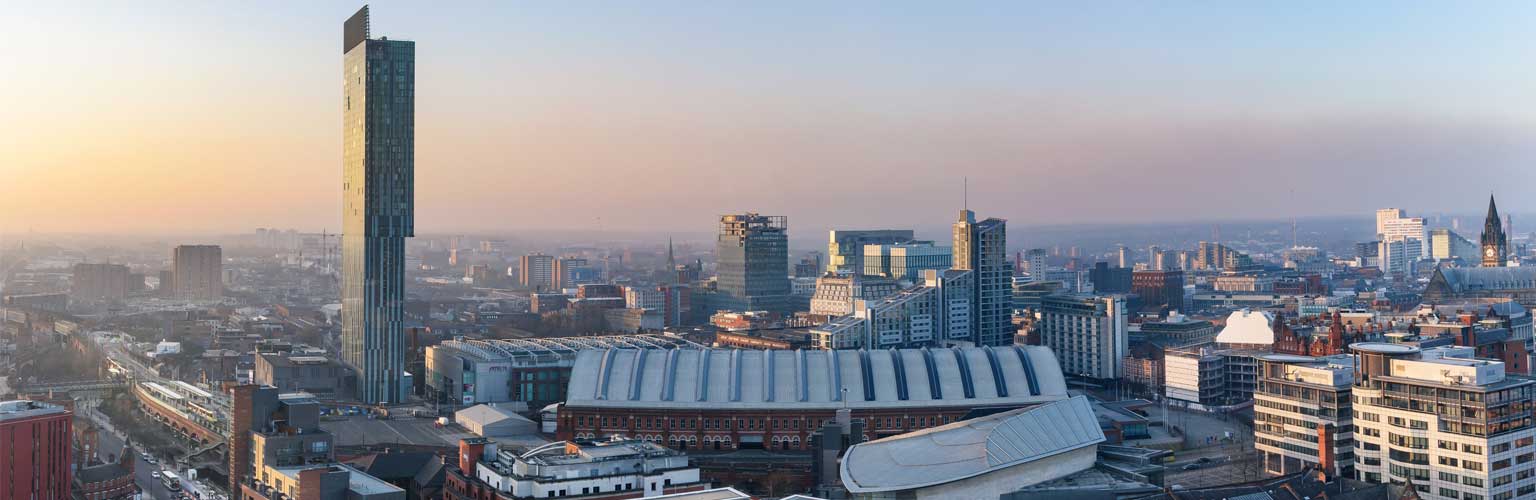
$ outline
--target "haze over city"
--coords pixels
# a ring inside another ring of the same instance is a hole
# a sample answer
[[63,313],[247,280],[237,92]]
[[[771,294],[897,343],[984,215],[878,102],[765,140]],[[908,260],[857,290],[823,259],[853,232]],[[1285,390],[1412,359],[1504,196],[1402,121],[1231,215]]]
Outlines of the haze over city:
[[318,2],[0,4],[0,100],[0,500],[1308,500],[1536,500],[1536,235],[1531,196],[1536,125],[1536,4],[1528,2],[761,2]]
[[[549,229],[708,231],[716,214],[750,209],[789,216],[797,232],[820,233],[835,225],[946,225],[962,202],[960,176],[970,177],[970,207],[1024,225],[1284,218],[1365,213],[1377,206],[1413,205],[1418,212],[1476,214],[1480,206],[1462,201],[1533,182],[1536,71],[1529,62],[1536,5],[1494,1],[1469,10],[1431,2],[1284,5],[1098,3],[1090,7],[1008,2],[778,2],[738,5],[671,2],[614,5],[382,2],[374,6],[396,13],[376,21],[376,30],[419,42],[417,192],[421,231]],[[340,146],[333,21],[356,7],[348,2],[212,4],[140,2],[96,5],[14,4],[0,20],[7,69],[0,90],[0,232],[217,233],[268,227],[339,230]],[[1527,196],[1504,197],[1509,212],[1535,211]],[[1487,182],[1443,182],[1449,175]]]

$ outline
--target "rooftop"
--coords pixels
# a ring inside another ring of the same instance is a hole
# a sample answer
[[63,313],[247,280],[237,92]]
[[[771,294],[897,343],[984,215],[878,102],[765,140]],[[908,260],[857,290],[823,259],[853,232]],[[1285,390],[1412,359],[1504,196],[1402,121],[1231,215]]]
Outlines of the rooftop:
[[661,335],[642,334],[603,336],[535,338],[529,339],[501,339],[489,340],[458,338],[440,343],[438,348],[450,348],[477,358],[482,361],[517,360],[528,358],[573,356],[580,350],[617,348],[624,349],[697,349],[705,346],[680,338]]
[[848,450],[839,469],[843,483],[853,494],[907,490],[943,484],[1042,459],[1105,442],[1087,397],[1078,397],[968,420],[901,435],[858,444]]
[[[348,490],[358,495],[375,495],[394,492],[404,492],[401,488],[369,475],[349,465],[339,463],[321,466],[336,470],[343,470],[349,472]],[[318,466],[292,466],[290,467],[274,467],[270,469],[284,476],[286,482],[297,484],[300,471],[316,468]]]
[[566,399],[567,407],[638,408],[664,406],[671,408],[711,408],[729,404],[733,408],[789,408],[822,409],[921,406],[955,406],[1016,405],[1053,401],[1066,398],[1066,384],[1057,360],[1049,348],[1037,346],[882,350],[766,350],[689,349],[662,351],[619,349],[580,352],[576,360]]
[[66,409],[60,406],[47,403],[25,400],[0,401],[0,421],[12,420],[65,413]]

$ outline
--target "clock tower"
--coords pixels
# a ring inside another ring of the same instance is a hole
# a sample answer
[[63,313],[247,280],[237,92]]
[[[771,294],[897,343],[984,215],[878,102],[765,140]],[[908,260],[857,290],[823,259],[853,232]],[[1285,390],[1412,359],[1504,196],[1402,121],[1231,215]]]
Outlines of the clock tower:
[[1482,267],[1504,267],[1508,254],[1507,242],[1505,233],[1497,211],[1493,196],[1490,195],[1487,217],[1481,238],[1482,256]]

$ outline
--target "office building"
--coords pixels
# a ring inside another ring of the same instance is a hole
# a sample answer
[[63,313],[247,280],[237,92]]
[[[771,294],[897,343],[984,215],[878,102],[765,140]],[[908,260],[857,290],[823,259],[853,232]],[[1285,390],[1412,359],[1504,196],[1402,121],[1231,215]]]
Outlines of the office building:
[[1238,269],[1246,267],[1252,264],[1251,259],[1245,254],[1219,243],[1201,241],[1191,264],[1192,270],[1215,271],[1230,269]]
[[1420,499],[1508,499],[1536,494],[1536,428],[1532,422],[1531,400],[1536,394],[1536,380],[1507,376],[1502,362],[1475,358],[1473,348],[1448,346],[1423,349],[1406,344],[1358,343],[1350,346],[1355,359],[1353,398],[1356,478],[1373,483],[1413,484]]
[[863,259],[866,246],[904,243],[914,240],[914,233],[910,230],[831,230],[829,235],[827,272],[837,274],[850,274],[862,272],[865,266]]
[[1123,268],[1128,268],[1133,266],[1129,248],[1123,245],[1120,245],[1117,250],[1117,263],[1116,267]]
[[1482,261],[1482,252],[1478,244],[1473,242],[1450,229],[1441,228],[1430,230],[1430,248],[1431,258],[1438,261],[1458,259],[1468,264]]
[[995,218],[977,221],[974,212],[967,209],[960,212],[959,220],[953,226],[954,246],[954,269],[973,271],[974,289],[970,303],[972,314],[971,326],[973,333],[972,341],[977,345],[1001,346],[1013,344],[1014,330],[1012,323],[1012,267],[1007,259],[1006,220]]
[[1258,385],[1254,394],[1254,446],[1262,455],[1265,472],[1275,475],[1286,475],[1308,470],[1322,471],[1333,477],[1353,477],[1354,451],[1353,417],[1350,391],[1354,381],[1354,365],[1352,356],[1313,357],[1283,354],[1259,355],[1260,368]]
[[554,282],[554,260],[553,256],[536,253],[534,254],[524,255],[519,258],[519,284],[523,287],[535,291],[555,289]]
[[1038,324],[1041,344],[1054,350],[1065,375],[1102,380],[1119,379],[1123,374],[1122,362],[1128,351],[1127,314],[1124,297],[1119,296],[1056,295],[1044,297]]
[[82,263],[73,265],[71,276],[70,298],[75,301],[116,300],[123,299],[130,291],[129,279],[131,274],[127,266],[111,264],[92,264]]
[[1044,281],[1044,274],[1048,267],[1046,261],[1048,254],[1046,250],[1038,248],[1025,251],[1024,256],[1024,262],[1027,267],[1025,270],[1028,274],[1030,281]]
[[1504,227],[1500,223],[1496,205],[1493,196],[1490,195],[1488,210],[1481,239],[1482,255],[1482,267],[1504,267],[1510,254]]
[[0,401],[0,500],[67,500],[71,498],[72,477],[71,460],[72,412],[57,405],[24,400]]
[[899,281],[910,282],[922,281],[923,272],[927,270],[942,270],[949,269],[954,261],[951,247],[937,246],[928,241],[888,244],[866,245],[863,250],[863,274],[888,277]]
[[953,270],[927,271],[923,285],[906,289],[877,300],[855,299],[851,314],[838,317],[809,331],[813,342],[819,349],[851,349],[862,348],[877,349],[970,344],[974,343],[972,300],[975,286],[974,271]]
[[1172,310],[1187,310],[1184,306],[1184,272],[1176,270],[1144,270],[1132,272],[1132,292],[1140,297],[1143,309],[1154,310],[1166,308]]
[[182,245],[175,248],[173,254],[173,289],[176,297],[188,300],[217,300],[223,298],[223,267],[221,247],[212,245]]
[[717,293],[710,307],[715,310],[702,311],[711,315],[718,310],[763,310],[785,314],[791,313],[791,288],[788,273],[788,251],[787,218],[782,216],[766,216],[753,213],[721,215],[717,243]]
[[587,259],[578,257],[562,257],[553,261],[552,268],[552,290],[559,291],[571,288],[575,288],[582,284],[596,283],[601,281],[600,271],[591,267]]
[[319,405],[312,395],[300,393],[280,394],[277,388],[244,385],[233,388],[231,403],[233,415],[228,445],[230,491],[237,500],[406,500],[405,490],[335,460],[334,436],[320,428]]
[[1176,346],[1187,345],[1212,341],[1217,333],[1213,323],[1206,320],[1195,320],[1181,314],[1171,313],[1162,321],[1148,321],[1140,324],[1140,338],[1144,341],[1166,346]]
[[816,315],[839,316],[852,314],[857,300],[876,301],[898,292],[901,288],[895,280],[881,276],[869,276],[855,273],[841,275],[829,274],[816,278],[816,287],[810,301],[810,313]]
[[345,361],[357,374],[358,399],[368,403],[402,403],[411,384],[405,378],[405,351],[403,330],[405,294],[405,239],[414,236],[414,175],[415,59],[414,42],[370,37],[369,14],[366,6],[344,23],[344,120],[344,188],[342,300],[342,347]]
[[1383,239],[1379,241],[1380,248],[1378,252],[1380,269],[1385,273],[1403,275],[1414,274],[1418,258],[1426,246],[1424,240],[1408,238],[1398,238],[1396,239]]
[[254,355],[253,382],[260,385],[275,387],[282,392],[304,392],[328,399],[335,399],[339,396],[346,396],[342,393],[351,379],[349,372],[337,362],[319,353],[269,352],[259,352]]
[[1129,293],[1133,292],[1133,269],[1125,267],[1112,267],[1106,262],[1096,262],[1088,274],[1094,292],[1102,294]]

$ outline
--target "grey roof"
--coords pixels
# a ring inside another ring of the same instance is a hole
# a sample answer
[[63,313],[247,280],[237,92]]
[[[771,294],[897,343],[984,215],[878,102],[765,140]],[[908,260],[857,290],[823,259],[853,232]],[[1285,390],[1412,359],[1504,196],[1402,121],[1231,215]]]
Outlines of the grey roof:
[[1511,290],[1536,288],[1536,267],[1523,266],[1521,267],[1443,267],[1436,269],[1444,278],[1446,283],[1453,291],[1460,292],[1484,290]]
[[492,406],[487,403],[456,411],[453,418],[457,421],[470,421],[482,426],[489,425],[510,419],[525,422],[532,421],[508,409]]
[[727,404],[734,408],[779,408],[824,409],[851,408],[1016,405],[1065,399],[1066,384],[1053,352],[1042,346],[1010,346],[1004,347],[917,349],[869,351],[677,349],[664,351],[625,349],[581,351],[575,362],[565,404],[569,407],[642,408],[716,408]]
[[848,450],[841,463],[840,472],[844,485],[851,493],[862,493],[907,490],[947,483],[1042,459],[1103,442],[1106,438],[1099,428],[1087,397],[1078,396],[1068,399],[992,415],[855,445]]
[[473,339],[459,338],[441,342],[437,347],[450,348],[483,361],[505,360],[516,361],[567,358],[584,349],[607,349],[614,348],[649,349],[702,348],[702,345],[677,337],[649,334],[625,335],[568,337],[552,337],[521,339]]

